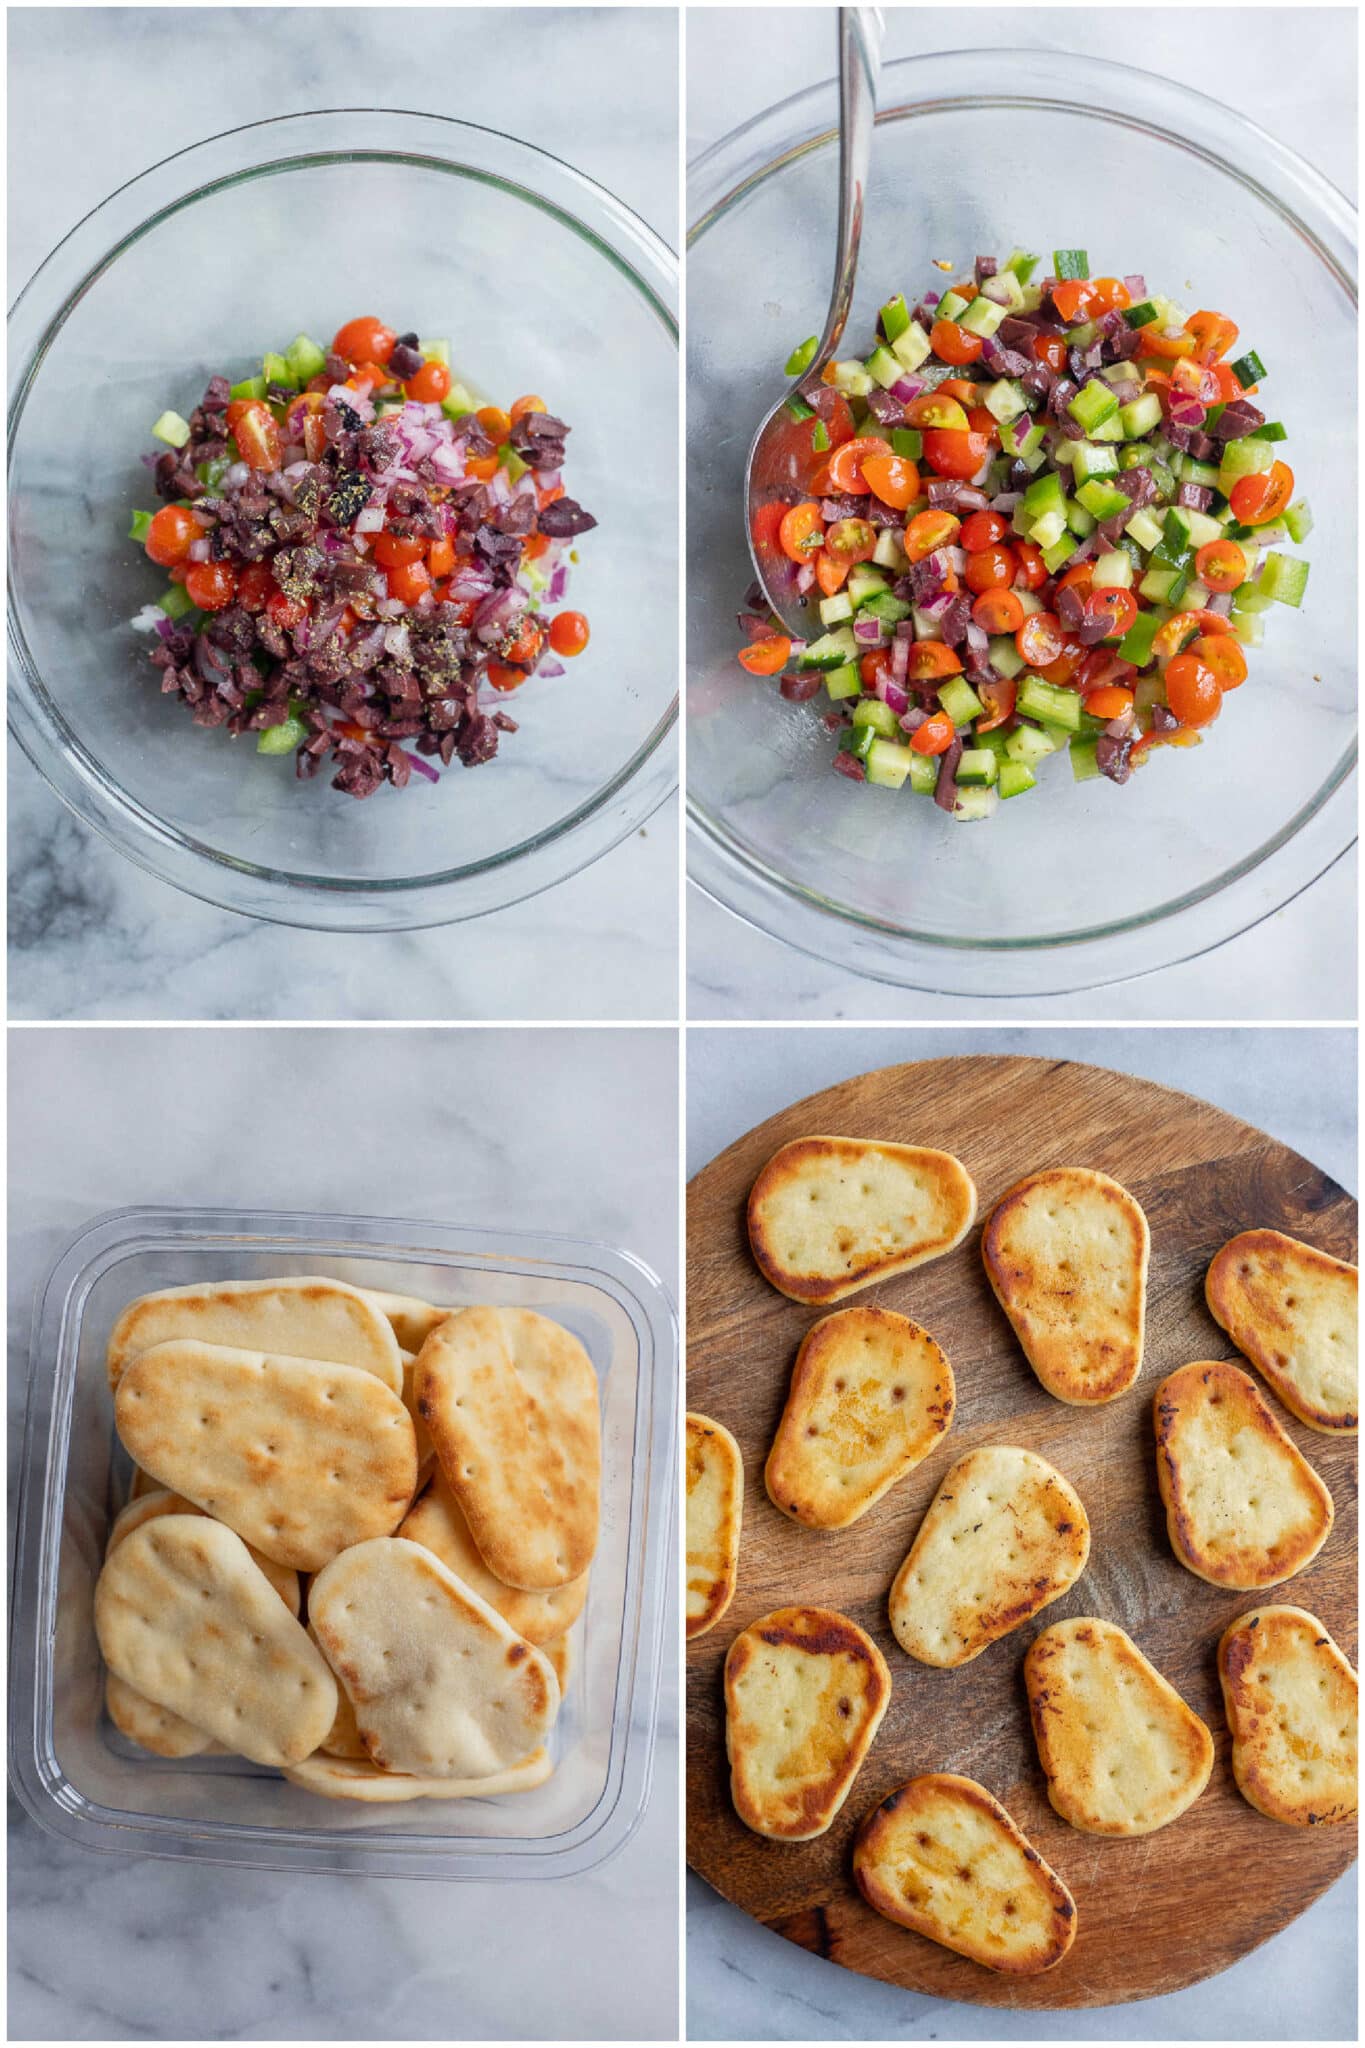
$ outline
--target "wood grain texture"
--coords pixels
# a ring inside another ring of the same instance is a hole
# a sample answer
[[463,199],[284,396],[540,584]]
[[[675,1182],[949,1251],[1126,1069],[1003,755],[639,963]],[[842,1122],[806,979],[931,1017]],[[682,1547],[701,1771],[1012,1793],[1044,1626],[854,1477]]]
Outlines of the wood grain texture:
[[[1354,1859],[1354,1827],[1293,1831],[1259,1816],[1236,1791],[1215,1663],[1220,1633],[1257,1596],[1218,1591],[1178,1565],[1168,1543],[1153,1458],[1152,1392],[1163,1375],[1188,1360],[1237,1356],[1203,1303],[1203,1275],[1215,1250],[1238,1231],[1262,1223],[1354,1260],[1356,1205],[1331,1179],[1272,1138],[1196,1099],[1102,1068],[1021,1058],[968,1057],[910,1064],[859,1077],[792,1106],[731,1146],[693,1180],[688,1194],[688,1404],[722,1421],[738,1438],[745,1460],[744,1530],[737,1595],[719,1627],[688,1646],[688,1858],[693,1868],[744,1911],[788,1938],[855,1971],[930,1994],[993,2006],[1078,2009],[1174,1992],[1228,1967],[1299,1915]],[[1038,1384],[988,1286],[979,1257],[980,1226],[947,1258],[865,1290],[861,1298],[914,1317],[943,1345],[957,1377],[958,1418],[936,1450],[848,1530],[821,1534],[788,1521],[765,1496],[762,1473],[800,1340],[818,1313],[777,1295],[759,1276],[746,1249],[743,1208],[752,1179],[779,1145],[815,1130],[953,1150],[978,1183],[981,1218],[1012,1183],[1046,1165],[1087,1164],[1114,1176],[1142,1202],[1153,1239],[1142,1377],[1126,1395],[1091,1412],[1058,1404]],[[1079,1934],[1070,1955],[1045,1977],[1011,1982],[885,1921],[860,1900],[850,1877],[851,1840],[860,1818],[902,1779],[933,1770],[978,1778],[1007,1808],[1078,1899]],[[885,1605],[890,1582],[948,1465],[970,1447],[1001,1440],[1039,1451],[1076,1485],[1091,1518],[1094,1544],[1086,1573],[1047,1612],[957,1671],[936,1671],[908,1659],[891,1636]],[[800,1846],[766,1843],[739,1823],[728,1797],[721,1666],[733,1636],[763,1613],[794,1600],[834,1605],[874,1636],[892,1671],[891,1707],[843,1811],[825,1836]],[[1087,1613],[1118,1623],[1212,1729],[1217,1750],[1210,1785],[1170,1828],[1127,1842],[1081,1835],[1052,1812],[1029,1728],[1022,1659],[1042,1626]],[[1273,1596],[1311,1609],[1356,1662],[1356,1446],[1308,1431],[1271,1398],[1279,1419],[1333,1491],[1337,1522],[1321,1554]]]

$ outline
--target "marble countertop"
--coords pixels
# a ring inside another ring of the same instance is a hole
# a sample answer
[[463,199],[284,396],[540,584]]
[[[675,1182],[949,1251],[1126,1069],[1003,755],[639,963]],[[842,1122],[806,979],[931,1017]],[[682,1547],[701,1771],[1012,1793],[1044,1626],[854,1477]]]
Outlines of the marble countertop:
[[[136,11],[114,7],[63,10],[59,34],[44,9],[18,10],[9,23],[11,209],[8,269],[17,290],[60,237],[121,182],[179,148],[240,123],[307,108],[369,104],[424,110],[509,126],[574,164],[633,207],[672,247],[677,247],[677,17],[668,9],[537,9],[533,35],[510,66],[498,57],[493,97],[481,58],[505,50],[505,11],[341,8],[323,18],[304,8]],[[671,1018],[677,1015],[677,799],[663,805],[643,829],[571,880],[530,901],[472,923],[401,935],[337,936],[272,927],[195,902],[122,859],[69,814],[14,746],[9,762],[10,1013],[17,1018]]]
[[[1239,35],[1229,39],[1222,11],[1194,6],[1169,9],[890,8],[884,47],[887,58],[967,47],[1063,48],[1197,83],[1304,155],[1354,201],[1356,193],[1356,17],[1349,9],[1258,7],[1239,18]],[[1024,1018],[1209,1019],[1273,1014],[1289,1019],[1349,1019],[1356,1015],[1356,862],[1352,853],[1296,900],[1254,929],[1204,957],[1137,980],[1073,996],[1008,1000],[1008,1014]],[[687,907],[688,1011],[692,1018],[996,1018],[1003,1006],[990,999],[936,996],[883,986],[808,957],[741,922],[691,886]],[[687,156],[689,161],[763,108],[836,72],[833,10],[810,7],[755,10],[693,9],[688,18]],[[1298,59],[1306,38],[1315,52],[1311,66]],[[1274,960],[1273,995],[1267,989],[1267,959]]]
[[[10,1500],[15,1498],[32,1295],[62,1243],[84,1221],[111,1208],[164,1201],[492,1221],[592,1237],[630,1248],[677,1293],[677,1042],[673,1031],[393,1032],[124,1030],[10,1032]],[[672,1570],[653,1788],[639,1831],[613,1861],[580,1879],[489,1887],[253,1871],[87,1852],[42,1833],[12,1802],[9,1862],[9,2030],[11,2039],[675,2039],[678,1987],[678,1719],[676,1570]],[[378,1062],[386,1073],[386,1114],[365,1120],[361,1144],[327,1103],[354,1100],[358,1079]]]
[[[846,1973],[756,1924],[689,1872],[687,1896],[687,2027],[691,2040],[1336,2040],[1356,2037],[1357,1870],[1353,1868],[1300,1918],[1229,1971],[1180,1993],[1144,2002],[1077,2013],[1013,2013],[936,2000]],[[727,1145],[780,1108],[846,1077],[902,1060],[973,1052],[1041,1055],[1119,1067],[1203,1098],[1265,1130],[1353,1189],[1357,1170],[1355,1033],[1349,1030],[1297,1031],[1162,1030],[1140,1031],[979,1030],[965,1046],[962,1033],[933,1028],[861,1031],[854,1046],[845,1030],[692,1030],[688,1042],[688,1176],[693,1175]]]

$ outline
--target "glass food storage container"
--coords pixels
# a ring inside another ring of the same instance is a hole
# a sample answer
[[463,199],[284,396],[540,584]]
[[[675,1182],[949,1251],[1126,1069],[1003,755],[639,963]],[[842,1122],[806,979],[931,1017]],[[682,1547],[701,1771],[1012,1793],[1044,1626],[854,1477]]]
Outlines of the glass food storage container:
[[[11,1619],[10,1726],[12,1775],[25,1810],[48,1831],[90,1848],[254,1866],[390,1876],[519,1881],[581,1874],[600,1865],[627,1841],[644,1810],[651,1776],[675,1480],[677,1318],[661,1281],[629,1252],[571,1238],[424,1221],[162,1207],[119,1211],[89,1223],[62,1250],[35,1302]],[[564,1324],[584,1343],[598,1376],[602,1422],[602,1524],[586,1607],[575,1629],[566,1699],[552,1739],[555,1773],[535,1791],[497,1799],[368,1806],[322,1799],[239,1757],[161,1760],[129,1744],[107,1719],[91,1607],[109,1525],[127,1493],[130,1463],[116,1437],[104,1358],[114,1317],[135,1295],[204,1278],[239,1280],[315,1273],[456,1307],[479,1303],[534,1309]]]

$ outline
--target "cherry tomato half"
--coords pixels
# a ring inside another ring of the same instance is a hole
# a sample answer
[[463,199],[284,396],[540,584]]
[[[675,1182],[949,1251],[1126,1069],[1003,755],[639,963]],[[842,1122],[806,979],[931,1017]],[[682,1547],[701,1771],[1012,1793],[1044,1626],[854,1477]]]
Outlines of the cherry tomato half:
[[869,436],[854,437],[835,450],[829,459],[828,466],[831,479],[837,491],[844,494],[864,495],[870,492],[872,487],[862,472],[861,464],[865,457],[885,458],[888,445],[880,438]]
[[371,551],[374,561],[384,569],[398,568],[422,560],[427,553],[428,542],[419,535],[401,534],[386,530],[374,535]]
[[268,472],[278,470],[281,462],[282,440],[279,427],[263,400],[236,401],[227,407],[227,422],[229,431],[236,443],[241,459],[254,471]]
[[931,756],[940,755],[948,750],[955,736],[955,728],[952,718],[945,712],[938,712],[933,714],[920,725],[911,736],[911,747],[922,755]]
[[1195,358],[1202,364],[1209,365],[1223,358],[1238,338],[1239,331],[1235,323],[1219,312],[1198,311],[1190,316],[1185,325],[1185,331],[1193,338]]
[[860,471],[877,499],[894,509],[905,510],[920,494],[920,480],[916,464],[910,459],[890,454],[864,456]]
[[1294,488],[1294,473],[1285,463],[1276,461],[1269,472],[1242,477],[1234,484],[1229,500],[1234,516],[1244,525],[1257,526],[1266,524],[1277,518],[1289,504]]
[[808,499],[789,509],[782,518],[777,537],[782,550],[793,562],[804,563],[823,545],[823,520],[819,504]]
[[1207,725],[1217,718],[1222,704],[1222,691],[1213,673],[1192,654],[1181,654],[1171,661],[1165,673],[1165,684],[1168,706],[1183,725],[1197,727]]
[[566,611],[556,615],[550,624],[549,637],[550,646],[557,655],[568,658],[581,653],[587,646],[590,635],[588,621],[584,615],[575,611]]
[[975,730],[978,734],[995,728],[1005,723],[1014,713],[1017,695],[1017,685],[1014,679],[996,678],[978,685],[978,693],[989,715],[976,721]]
[[354,366],[368,361],[385,366],[397,340],[397,334],[373,316],[362,316],[345,323],[333,338],[332,351]]
[[1052,287],[1051,298],[1057,314],[1064,324],[1070,326],[1089,317],[1094,294],[1094,287],[1089,279],[1062,280]]
[[1088,620],[1103,619],[1106,623],[1105,639],[1113,639],[1125,634],[1138,616],[1138,605],[1130,590],[1119,586],[1107,586],[1093,589],[1085,601],[1085,612]]
[[930,344],[933,351],[942,361],[956,365],[966,365],[974,362],[982,355],[983,340],[952,321],[941,319],[933,323],[930,334]]
[[876,551],[877,531],[869,522],[859,518],[848,518],[837,521],[825,531],[824,544],[829,557],[851,566],[871,560]]
[[1196,576],[1212,592],[1229,592],[1241,586],[1245,582],[1248,571],[1246,555],[1239,544],[1227,537],[1208,543],[1199,549],[1195,558]]
[[410,606],[416,604],[418,600],[430,586],[430,576],[424,561],[417,560],[388,569],[387,574],[388,597]]
[[185,577],[184,587],[193,604],[202,611],[211,612],[222,610],[232,602],[236,586],[236,572],[229,562],[210,561],[191,564]]
[[1133,692],[1120,686],[1106,686],[1090,690],[1083,695],[1083,706],[1087,714],[1107,722],[1120,716],[1133,706]]
[[982,432],[930,429],[924,433],[924,455],[930,467],[939,477],[968,481],[980,471],[990,454],[990,439]]
[[236,593],[236,603],[250,613],[257,614],[266,609],[268,601],[276,592],[274,577],[269,565],[263,562],[247,564],[239,574]]
[[284,591],[276,589],[269,595],[265,608],[270,619],[283,630],[291,630],[299,625],[307,615],[307,606],[303,601],[290,598]]
[[1023,623],[1025,615],[1021,599],[1013,589],[994,587],[987,589],[977,596],[972,608],[973,621],[989,634],[996,635],[1015,634]]
[[963,522],[961,544],[969,553],[982,551],[1002,540],[1007,530],[1007,523],[1003,516],[997,512],[984,510],[973,513]]
[[441,362],[429,359],[403,386],[406,397],[410,400],[423,403],[438,403],[448,395],[452,382],[450,370]]
[[494,406],[479,408],[475,416],[483,430],[494,443],[499,445],[507,440],[513,423],[509,414]]
[[166,505],[152,517],[144,544],[146,553],[155,564],[169,568],[185,560],[194,541],[203,537],[205,531],[187,508],[176,505]]
[[846,582],[853,564],[846,560],[837,560],[823,549],[814,562],[817,584],[823,595],[828,596],[835,594]]
[[1195,639],[1188,653],[1203,664],[1213,675],[1222,691],[1237,688],[1245,681],[1248,671],[1245,654],[1236,639],[1227,635],[1208,635]]
[[1033,338],[1032,351],[1037,361],[1057,373],[1065,369],[1067,359],[1067,349],[1063,336],[1041,330]]
[[1057,660],[1062,653],[1066,643],[1066,637],[1056,616],[1046,611],[1031,614],[1015,634],[1016,648],[1022,660],[1030,667],[1037,669]]
[[548,407],[545,400],[536,394],[528,394],[517,398],[511,406],[509,416],[512,424],[516,424],[526,415],[534,413],[548,413]]
[[922,394],[910,402],[906,409],[905,417],[908,425],[914,428],[965,431],[968,423],[966,411],[953,396],[937,391]]
[[1018,585],[1031,592],[1037,591],[1047,580],[1048,572],[1042,556],[1042,551],[1036,544],[1026,541],[1016,541],[1013,545],[1018,565],[1016,579]]
[[923,641],[914,644],[910,651],[907,674],[910,681],[918,682],[937,681],[961,672],[962,663],[957,653],[941,642]]
[[1016,568],[1013,552],[1005,546],[994,545],[967,555],[963,576],[969,590],[978,593],[998,588],[1007,590],[1013,582]]
[[915,515],[905,529],[904,544],[908,559],[912,562],[921,560],[941,548],[954,543],[960,531],[960,522],[955,516],[943,509],[928,509]]

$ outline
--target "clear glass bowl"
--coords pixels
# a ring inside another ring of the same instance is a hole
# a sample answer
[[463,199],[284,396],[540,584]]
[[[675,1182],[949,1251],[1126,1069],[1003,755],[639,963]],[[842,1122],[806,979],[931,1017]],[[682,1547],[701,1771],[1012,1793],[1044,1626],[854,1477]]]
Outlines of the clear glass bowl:
[[[645,1810],[652,1765],[673,1511],[677,1320],[662,1283],[630,1253],[569,1238],[387,1219],[167,1208],[125,1210],[93,1221],[66,1246],[38,1294],[33,1322],[10,1644],[10,1770],[24,1808],[45,1829],[88,1848],[254,1866],[387,1876],[519,1881],[579,1874],[599,1866],[626,1843]],[[551,1742],[557,1768],[545,1785],[510,1798],[375,1806],[321,1799],[240,1758],[155,1759],[129,1743],[107,1721],[91,1605],[109,1526],[128,1489],[129,1462],[114,1434],[104,1356],[117,1313],[136,1294],[201,1278],[248,1279],[313,1272],[455,1306],[476,1302],[533,1308],[565,1324],[586,1346],[598,1375],[602,1414],[602,1523],[585,1610],[575,1629],[568,1692]]]
[[[116,191],[59,245],[21,295],[10,317],[10,724],[23,749],[67,804],[125,854],[183,890],[229,908],[289,924],[359,931],[452,922],[512,903],[575,872],[637,827],[676,785],[677,258],[633,213],[585,177],[531,145],[463,122],[401,112],[318,112],[253,124],[178,153]],[[562,677],[527,687],[496,763],[357,802],[240,742],[195,728],[184,706],[164,700],[131,617],[162,587],[159,574],[127,538],[131,509],[155,503],[140,458],[162,409],[190,410],[214,371],[241,373],[302,329],[324,337],[357,311],[451,338],[457,372],[503,400],[540,390],[573,427],[567,485],[601,522],[581,547],[572,599],[592,620],[592,647]]]
[[832,82],[800,94],[732,133],[691,167],[688,268],[688,783],[691,875],[712,897],[756,926],[842,968],[908,987],[985,996],[1054,993],[1121,980],[1205,951],[1283,905],[1347,851],[1355,839],[1357,387],[1354,208],[1326,180],[1272,138],[1212,101],[1153,75],[1054,52],[979,50],[903,59],[884,69],[850,337],[870,336],[879,304],[895,290],[917,295],[935,279],[931,258],[1081,245],[1106,272],[1139,272],[1188,306],[1226,310],[1268,365],[1267,397],[1291,435],[1285,451],[1319,521],[1306,547],[1313,571],[1304,609],[1273,608],[1247,683],[1197,750],[1166,750],[1127,785],[1073,784],[1064,761],[1044,765],[1037,792],[1002,806],[987,824],[959,825],[908,793],[870,792],[832,773],[825,699],[791,706],[737,666],[735,612],[751,573],[743,528],[742,475],[752,432],[783,389],[779,367],[794,344],[823,323],[835,247],[838,100]]

